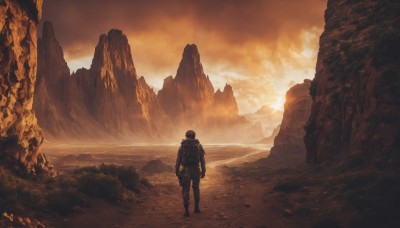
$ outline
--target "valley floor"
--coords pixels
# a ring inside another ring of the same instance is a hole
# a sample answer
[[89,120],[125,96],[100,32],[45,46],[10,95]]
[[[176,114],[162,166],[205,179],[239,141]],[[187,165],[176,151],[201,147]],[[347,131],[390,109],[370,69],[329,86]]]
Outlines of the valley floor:
[[[147,177],[152,186],[144,190],[131,202],[123,207],[100,203],[94,207],[63,220],[55,223],[56,227],[203,227],[312,227],[320,222],[322,226],[336,227],[339,219],[342,225],[348,224],[350,218],[354,217],[355,210],[342,206],[343,198],[337,192],[336,184],[327,186],[321,183],[321,178],[314,172],[310,175],[304,172],[306,166],[302,161],[284,162],[267,159],[268,149],[256,146],[209,147],[205,146],[207,153],[207,176],[200,182],[201,198],[201,214],[193,214],[193,194],[191,190],[191,216],[187,218],[183,216],[183,209],[180,188],[173,171],[155,174]],[[129,163],[142,159],[141,164],[146,160],[159,158],[168,165],[173,166],[176,152],[176,145],[166,148],[159,148],[155,150],[146,149],[146,153],[139,152],[129,153],[125,151],[136,151],[132,148],[122,151],[111,156],[106,150],[101,153],[90,152],[90,156],[77,155],[85,158],[84,165],[107,161],[119,164]],[[66,169],[79,165],[77,161],[73,159],[68,162],[61,162],[60,155],[50,153],[57,162],[58,166]],[[64,158],[69,155],[61,154]]]

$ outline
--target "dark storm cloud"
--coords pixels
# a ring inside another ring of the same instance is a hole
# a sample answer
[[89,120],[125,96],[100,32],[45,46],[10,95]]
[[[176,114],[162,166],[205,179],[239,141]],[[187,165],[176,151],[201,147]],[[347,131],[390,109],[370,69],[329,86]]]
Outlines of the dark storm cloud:
[[[289,36],[296,36],[300,30],[317,26],[321,27],[323,23],[321,13],[326,5],[325,0],[219,0],[101,0],[44,0],[44,19],[52,21],[56,26],[58,36],[67,50],[72,44],[81,47],[85,44],[92,44],[96,41],[99,34],[107,32],[110,28],[121,28],[126,32],[136,34],[148,32],[163,33],[166,27],[180,26],[173,21],[184,20],[193,28],[176,28],[181,30],[190,29],[195,31],[213,33],[223,41],[236,44],[257,40],[268,43],[276,39],[282,34]],[[80,55],[80,50],[72,50],[77,52],[70,55]]]

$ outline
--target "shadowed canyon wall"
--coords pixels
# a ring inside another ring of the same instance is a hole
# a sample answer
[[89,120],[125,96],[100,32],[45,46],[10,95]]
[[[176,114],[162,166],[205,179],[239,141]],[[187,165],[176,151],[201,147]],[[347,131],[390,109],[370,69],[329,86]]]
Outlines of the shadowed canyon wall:
[[304,159],[305,152],[304,137],[305,134],[304,127],[309,117],[311,108],[312,100],[309,91],[311,84],[311,80],[304,80],[302,84],[297,84],[289,89],[286,94],[286,101],[285,101],[283,117],[279,132],[274,140],[274,145],[271,149],[271,157],[287,157]]
[[399,164],[400,152],[400,18],[400,4],[396,1],[387,0],[379,1],[367,0],[363,1],[329,0],[325,14],[326,27],[320,39],[320,47],[316,69],[316,74],[311,86],[311,93],[313,101],[311,114],[306,127],[305,143],[307,148],[307,161],[317,163],[339,158],[339,154],[346,156],[350,154],[358,154],[365,158],[369,158],[376,164]]
[[42,0],[4,0],[0,2],[0,113],[0,159],[13,168],[20,168],[23,172],[30,173],[38,173],[42,171],[47,164],[46,158],[40,153],[40,146],[43,141],[41,130],[38,126],[32,107],[37,67],[37,24],[41,18]]

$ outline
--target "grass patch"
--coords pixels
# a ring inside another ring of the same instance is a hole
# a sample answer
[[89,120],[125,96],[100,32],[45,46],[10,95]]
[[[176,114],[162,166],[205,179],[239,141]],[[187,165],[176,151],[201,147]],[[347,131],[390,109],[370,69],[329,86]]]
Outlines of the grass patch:
[[25,179],[14,174],[0,167],[0,210],[12,213],[30,213],[30,211],[35,211],[35,213],[43,213],[54,212],[58,214],[67,214],[72,212],[77,208],[89,207],[91,200],[102,199],[112,203],[116,203],[122,199],[124,191],[139,191],[141,186],[149,186],[149,183],[144,179],[140,178],[134,167],[129,166],[103,165],[97,166],[80,168],[69,174],[61,175],[54,178],[36,178]]

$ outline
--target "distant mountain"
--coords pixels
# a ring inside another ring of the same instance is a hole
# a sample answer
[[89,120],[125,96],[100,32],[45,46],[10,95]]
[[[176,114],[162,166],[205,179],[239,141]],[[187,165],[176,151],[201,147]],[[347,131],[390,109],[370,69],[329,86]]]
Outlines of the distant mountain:
[[304,160],[305,152],[304,137],[305,133],[304,128],[305,124],[309,117],[311,109],[312,100],[311,99],[310,92],[311,80],[304,80],[304,82],[300,84],[296,84],[287,91],[282,122],[280,128],[278,135],[274,138],[274,146],[271,148],[270,157],[296,157]]
[[43,33],[38,42],[38,78],[35,91],[34,108],[40,124],[44,129],[47,137],[51,139],[74,139],[97,140],[107,138],[114,140],[133,140],[146,139],[157,136],[160,123],[165,123],[166,115],[158,104],[155,93],[150,88],[143,79],[138,80],[129,45],[126,37],[120,30],[112,30],[106,35],[101,35],[97,45],[90,69],[80,69],[71,75],[63,56],[63,51],[55,37],[53,26],[46,21],[43,25]]
[[282,125],[278,125],[277,127],[273,129],[273,131],[271,135],[265,138],[258,142],[260,143],[273,145],[274,144],[274,140],[275,138],[278,134],[280,130],[280,126]]
[[262,126],[264,136],[270,136],[277,125],[281,123],[283,114],[283,111],[274,109],[267,105],[263,105],[262,107],[255,112],[246,114],[244,116],[247,120],[253,123],[260,123]]
[[177,130],[178,135],[183,136],[184,131],[188,129],[196,129],[207,141],[255,142],[262,138],[262,134],[260,126],[249,122],[239,115],[237,103],[231,86],[226,84],[223,91],[217,90],[214,94],[214,89],[209,77],[205,75],[200,59],[200,55],[196,45],[192,44],[186,46],[183,52],[182,59],[180,63],[175,77],[169,76],[164,80],[164,84],[157,97],[161,105]]
[[44,22],[42,36],[38,41],[38,78],[35,91],[34,107],[39,123],[44,129],[46,137],[51,140],[89,140],[102,141],[106,139],[117,141],[123,140],[132,141],[142,141],[180,139],[187,129],[194,129],[209,141],[227,140],[238,141],[258,141],[262,136],[260,126],[248,122],[244,118],[239,116],[236,100],[233,93],[233,89],[230,85],[226,85],[223,91],[218,90],[215,94],[212,83],[204,73],[196,45],[186,45],[175,77],[166,77],[162,88],[157,95],[146,82],[143,76],[138,79],[127,37],[119,30],[114,29],[100,36],[94,55],[90,69],[80,69],[71,75],[63,55],[63,51],[56,38],[53,27],[50,22]]

